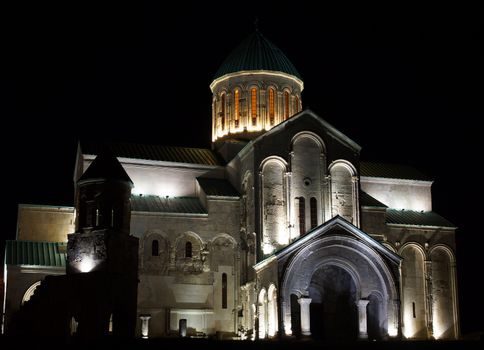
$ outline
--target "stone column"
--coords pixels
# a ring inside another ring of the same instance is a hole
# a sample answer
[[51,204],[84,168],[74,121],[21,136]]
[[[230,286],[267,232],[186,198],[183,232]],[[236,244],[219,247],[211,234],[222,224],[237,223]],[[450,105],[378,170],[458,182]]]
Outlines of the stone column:
[[[425,282],[426,307],[427,319],[427,333],[429,339],[434,339],[433,330],[433,297],[432,274],[432,261],[428,260],[425,260],[424,270]],[[426,242],[426,248],[428,248],[428,244]]]
[[363,299],[357,301],[358,312],[359,326],[359,330],[358,339],[366,339],[368,338],[367,329],[367,308],[366,308],[369,302],[369,300],[363,300]]
[[149,321],[151,317],[151,315],[140,315],[139,317],[141,320],[141,331],[142,337],[143,339],[147,339],[149,335]]
[[298,303],[300,304],[300,309],[301,327],[301,331],[302,335],[309,336],[311,335],[310,328],[310,304],[312,300],[311,298],[303,297],[302,297],[298,299]]

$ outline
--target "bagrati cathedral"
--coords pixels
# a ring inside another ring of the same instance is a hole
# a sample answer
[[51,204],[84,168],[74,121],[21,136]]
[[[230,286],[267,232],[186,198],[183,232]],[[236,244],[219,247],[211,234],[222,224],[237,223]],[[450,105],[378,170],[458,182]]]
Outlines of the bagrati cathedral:
[[[64,303],[49,326],[64,332],[124,333],[144,338],[182,336],[251,339],[306,337],[324,339],[456,339],[459,335],[454,225],[432,210],[431,179],[411,166],[360,161],[360,146],[311,110],[302,108],[303,79],[283,52],[256,30],[227,57],[212,81],[212,150],[142,144],[79,142],[74,175],[76,187],[75,207],[19,204],[16,240],[6,242],[4,274],[5,284],[2,332],[20,334],[19,328],[48,330],[31,316],[49,309],[46,304]],[[86,310],[97,315],[93,324]]]

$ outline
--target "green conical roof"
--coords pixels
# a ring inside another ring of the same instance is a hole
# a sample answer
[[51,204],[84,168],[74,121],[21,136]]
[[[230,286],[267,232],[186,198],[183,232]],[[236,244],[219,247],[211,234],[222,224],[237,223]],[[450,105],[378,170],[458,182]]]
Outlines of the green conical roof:
[[280,49],[266,38],[257,30],[250,35],[237,47],[230,54],[220,67],[214,77],[216,79],[224,75],[240,71],[261,70],[277,71],[289,74],[302,79],[294,66]]

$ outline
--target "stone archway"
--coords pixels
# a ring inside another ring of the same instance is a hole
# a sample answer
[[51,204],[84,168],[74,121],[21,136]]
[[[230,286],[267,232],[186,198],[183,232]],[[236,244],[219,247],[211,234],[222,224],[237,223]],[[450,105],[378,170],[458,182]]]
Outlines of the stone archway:
[[339,266],[331,264],[327,264],[316,270],[311,279],[309,287],[309,297],[311,298],[310,315],[311,335],[317,339],[356,339],[358,333],[357,292],[356,283],[350,274],[343,268]]
[[[376,316],[372,319],[378,323],[379,334],[383,337],[389,334],[395,335],[394,329],[398,328],[399,311],[396,305],[399,298],[396,286],[395,276],[400,259],[393,253],[373,242],[367,242],[347,234],[341,234],[323,236],[308,242],[290,258],[281,283],[282,312],[285,334],[297,333],[301,329],[301,334],[322,338],[367,338],[367,307],[372,302],[369,308],[372,312],[377,309]],[[300,319],[294,314],[297,310],[296,301],[300,304]],[[379,292],[381,303],[377,302],[372,293]],[[323,316],[311,316],[312,312]],[[339,318],[338,312],[346,318]],[[383,259],[393,259],[390,263]],[[306,329],[304,325],[309,325],[311,329]],[[336,329],[343,327],[344,331]],[[334,322],[334,326],[327,323]]]

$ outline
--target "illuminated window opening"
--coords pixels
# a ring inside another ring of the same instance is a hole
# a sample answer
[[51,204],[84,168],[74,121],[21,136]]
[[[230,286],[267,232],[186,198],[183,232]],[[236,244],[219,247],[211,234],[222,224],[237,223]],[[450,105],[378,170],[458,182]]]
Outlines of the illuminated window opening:
[[185,247],[185,257],[188,258],[192,258],[192,243],[190,242],[186,242]]
[[234,124],[237,129],[239,126],[239,105],[240,101],[239,90],[236,89],[234,92]]
[[311,197],[310,202],[310,212],[311,228],[313,228],[317,226],[317,201],[315,197]]
[[286,90],[284,93],[284,120],[287,120],[289,117],[289,97],[290,97],[288,92]]
[[100,218],[99,209],[96,209],[95,212],[95,225],[96,227],[99,226],[99,222]]
[[224,130],[225,128],[225,94],[222,94],[221,97],[221,129]]
[[298,199],[299,219],[299,229],[301,237],[305,232],[305,201],[304,197],[300,197],[296,199]]
[[299,104],[300,106],[299,98],[296,96],[294,100],[294,113],[300,112],[299,111]]
[[112,334],[113,330],[113,314],[110,315],[109,326],[109,333]]
[[223,309],[227,309],[227,294],[228,296],[227,289],[227,275],[228,274],[224,273],[222,275],[222,307]]
[[255,88],[251,88],[251,114],[252,126],[256,126],[257,122],[257,89]]
[[152,256],[159,256],[159,244],[158,240],[153,240],[152,243]]
[[270,125],[274,125],[275,119],[275,110],[274,93],[274,89],[270,88],[269,91],[269,109]]

